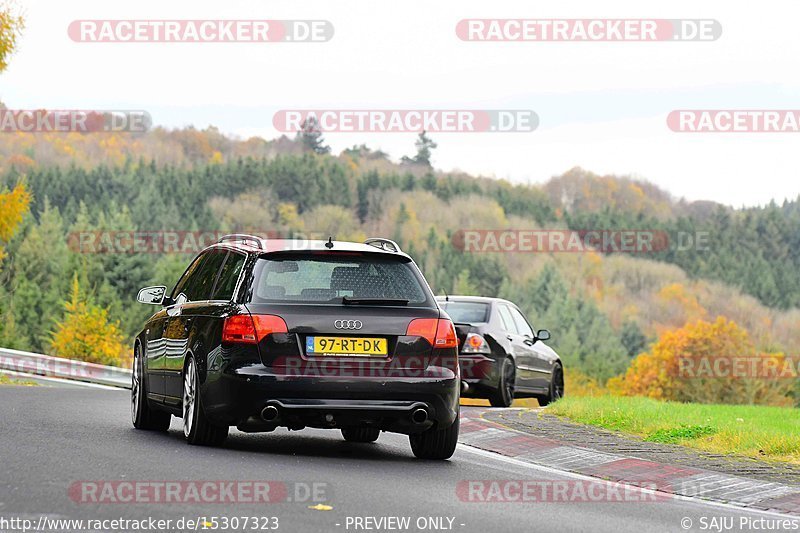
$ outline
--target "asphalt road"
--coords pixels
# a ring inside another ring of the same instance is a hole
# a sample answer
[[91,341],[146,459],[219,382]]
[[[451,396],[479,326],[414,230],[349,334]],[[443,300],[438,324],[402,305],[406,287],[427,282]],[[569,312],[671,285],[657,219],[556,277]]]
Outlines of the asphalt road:
[[[413,458],[406,437],[383,433],[376,444],[344,443],[338,431],[306,430],[299,432],[277,431],[270,434],[244,434],[234,430],[222,449],[191,447],[184,443],[179,419],[175,419],[168,434],[134,431],[129,421],[129,392],[119,391],[0,386],[0,519],[27,518],[37,523],[40,516],[80,519],[188,519],[243,516],[278,517],[279,531],[433,531],[490,532],[516,531],[535,532],[608,531],[619,532],[680,532],[684,517],[693,521],[690,531],[701,531],[702,517],[732,517],[738,526],[740,517],[773,518],[769,515],[710,505],[701,502],[670,499],[656,502],[480,503],[462,501],[455,490],[461,480],[575,480],[570,474],[561,474],[461,446],[448,462],[426,462]],[[314,483],[326,507],[314,508],[315,501],[268,503],[78,503],[80,491],[70,494],[69,488],[83,481],[121,481],[266,480],[287,482],[291,500],[303,499],[304,489]],[[373,527],[375,523],[355,522],[366,517],[410,517],[409,528]],[[432,520],[424,530],[416,527],[429,517],[443,517],[440,526]],[[274,522],[262,521],[260,525],[273,526]],[[731,531],[749,531],[734,527]]]

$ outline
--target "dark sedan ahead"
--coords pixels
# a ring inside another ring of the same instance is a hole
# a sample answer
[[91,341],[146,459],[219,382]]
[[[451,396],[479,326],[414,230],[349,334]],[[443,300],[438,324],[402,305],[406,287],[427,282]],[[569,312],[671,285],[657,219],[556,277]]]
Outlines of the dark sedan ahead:
[[562,362],[556,352],[543,342],[551,338],[548,330],[539,330],[535,333],[530,323],[516,305],[504,299],[467,296],[446,296],[437,298],[439,305],[455,323],[459,345],[459,362],[462,374],[462,397],[487,398],[494,407],[509,407],[515,398],[534,397],[544,406],[564,396],[564,374]]

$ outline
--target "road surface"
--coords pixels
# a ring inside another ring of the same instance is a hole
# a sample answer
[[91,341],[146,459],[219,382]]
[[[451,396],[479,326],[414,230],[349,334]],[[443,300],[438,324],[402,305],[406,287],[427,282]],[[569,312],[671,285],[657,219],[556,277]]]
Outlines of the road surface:
[[[450,462],[428,462],[414,459],[405,436],[383,433],[376,444],[345,443],[338,431],[306,430],[297,433],[281,430],[268,434],[246,434],[233,430],[223,449],[192,447],[184,443],[179,419],[174,418],[169,433],[134,431],[129,421],[129,391],[0,386],[0,518],[28,519],[37,524],[41,518],[100,519],[190,519],[220,517],[264,516],[259,526],[275,528],[271,517],[278,517],[278,531],[339,531],[578,532],[679,532],[692,520],[690,531],[698,531],[714,517],[729,517],[738,525],[741,518],[773,520],[776,515],[739,510],[696,501],[660,498],[656,501],[595,502],[573,501],[567,503],[517,502],[507,503],[463,501],[456,489],[468,480],[544,480],[576,482],[575,476],[519,462],[461,445]],[[268,480],[286,483],[288,498],[297,501],[274,503],[197,503],[193,500],[169,503],[151,503],[152,493],[130,503],[108,503],[121,494],[119,481],[138,482],[189,481]],[[309,488],[317,491],[317,498],[307,497]],[[465,415],[475,408],[463,407]]]

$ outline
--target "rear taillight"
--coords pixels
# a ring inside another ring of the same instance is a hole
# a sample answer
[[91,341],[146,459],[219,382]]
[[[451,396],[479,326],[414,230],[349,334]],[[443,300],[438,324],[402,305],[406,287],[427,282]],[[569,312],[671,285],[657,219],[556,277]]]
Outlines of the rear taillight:
[[414,319],[408,324],[406,335],[413,336],[419,336],[427,339],[434,348],[453,348],[458,346],[458,342],[453,322],[447,319]]
[[491,350],[485,338],[481,335],[477,333],[469,333],[466,338],[461,350],[461,353],[468,354],[490,354]]
[[223,327],[222,338],[222,342],[234,343],[257,344],[267,336],[272,333],[288,333],[286,322],[280,316],[272,315],[258,315],[240,314],[231,316],[225,319]]

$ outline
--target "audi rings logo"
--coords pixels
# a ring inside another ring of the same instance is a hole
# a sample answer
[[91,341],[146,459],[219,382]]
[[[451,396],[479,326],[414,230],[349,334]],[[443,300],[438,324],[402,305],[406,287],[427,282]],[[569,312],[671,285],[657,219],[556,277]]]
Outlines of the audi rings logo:
[[359,320],[337,320],[334,322],[334,326],[336,329],[359,330],[363,327],[363,323]]

